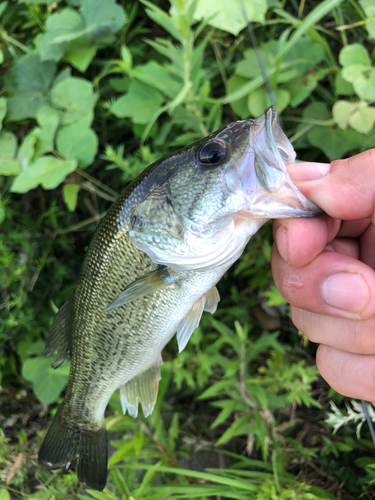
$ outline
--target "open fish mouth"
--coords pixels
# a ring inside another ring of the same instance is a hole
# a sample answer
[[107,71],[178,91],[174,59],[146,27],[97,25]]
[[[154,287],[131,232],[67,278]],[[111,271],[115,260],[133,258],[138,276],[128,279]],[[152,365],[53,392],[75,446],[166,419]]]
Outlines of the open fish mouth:
[[241,175],[246,194],[248,205],[246,211],[252,218],[268,218],[314,217],[324,212],[304,196],[290,180],[286,167],[295,161],[296,154],[291,144],[279,124],[276,110],[272,105],[259,117],[254,120],[250,129],[248,150],[244,153],[249,155],[249,162],[243,162],[241,166]]

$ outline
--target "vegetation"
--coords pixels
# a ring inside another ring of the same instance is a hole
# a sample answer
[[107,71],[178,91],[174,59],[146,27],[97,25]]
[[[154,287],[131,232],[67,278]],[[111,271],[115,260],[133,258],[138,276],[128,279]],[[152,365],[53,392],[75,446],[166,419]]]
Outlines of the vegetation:
[[[154,160],[200,138],[231,121],[259,115],[270,104],[239,3],[213,0],[120,0],[17,0],[0,2],[1,123],[0,142],[0,371],[2,390],[0,397],[0,499],[135,499],[214,499],[299,500],[374,498],[375,452],[366,425],[356,434],[363,421],[362,409],[330,390],[318,376],[314,361],[315,347],[295,331],[289,319],[288,308],[273,285],[269,264],[272,239],[269,224],[253,237],[241,260],[218,285],[222,299],[215,317],[206,314],[186,349],[178,356],[174,339],[165,349],[158,403],[150,418],[122,416],[117,393],[110,401],[106,421],[111,437],[110,480],[102,493],[82,489],[74,473],[53,473],[37,466],[37,451],[66,384],[69,369],[68,362],[54,372],[43,353],[45,336],[55,313],[73,289],[84,254],[97,223],[123,187]],[[254,27],[265,67],[286,132],[301,159],[327,161],[375,146],[375,44],[375,10],[372,0],[256,0],[242,0]]]

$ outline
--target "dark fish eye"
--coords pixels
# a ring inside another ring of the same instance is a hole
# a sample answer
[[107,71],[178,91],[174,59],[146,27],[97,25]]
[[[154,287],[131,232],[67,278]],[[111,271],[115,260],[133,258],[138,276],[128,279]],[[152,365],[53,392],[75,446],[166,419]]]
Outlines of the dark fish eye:
[[221,141],[210,141],[204,145],[201,149],[198,154],[198,159],[200,163],[206,166],[212,165],[216,165],[224,160],[227,156],[227,147],[225,143]]

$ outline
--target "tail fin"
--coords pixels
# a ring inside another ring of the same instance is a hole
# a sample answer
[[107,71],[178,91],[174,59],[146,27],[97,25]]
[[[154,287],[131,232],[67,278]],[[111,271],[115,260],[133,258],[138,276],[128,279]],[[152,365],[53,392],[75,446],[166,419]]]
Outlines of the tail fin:
[[86,483],[89,487],[101,491],[106,486],[107,472],[107,439],[105,427],[95,430],[86,427],[81,427],[69,428],[62,425],[61,418],[61,405],[55,416],[51,426],[42,444],[39,454],[38,460],[40,464],[52,469],[56,469],[64,467],[68,469],[72,461],[78,457],[78,462],[77,475],[79,480]]

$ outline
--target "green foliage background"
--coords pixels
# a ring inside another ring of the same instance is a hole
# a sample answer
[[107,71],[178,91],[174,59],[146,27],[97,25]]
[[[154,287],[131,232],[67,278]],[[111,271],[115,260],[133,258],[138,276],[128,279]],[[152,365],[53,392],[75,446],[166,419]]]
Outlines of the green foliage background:
[[[106,420],[112,441],[108,487],[101,493],[83,490],[74,473],[52,473],[37,466],[36,453],[67,381],[69,363],[54,371],[43,353],[45,336],[54,315],[74,287],[83,256],[98,221],[123,187],[156,159],[202,137],[231,121],[259,115],[270,104],[246,27],[240,3],[214,0],[121,0],[22,0],[0,2],[0,125],[0,315],[1,424],[0,457],[0,498],[58,498],[136,499],[202,498],[258,499],[373,498],[374,450],[366,429],[359,433],[364,417],[359,405],[346,403],[319,379],[314,363],[314,346],[308,346],[292,327],[285,304],[272,283],[269,265],[272,240],[269,224],[253,237],[240,262],[219,285],[222,300],[215,316],[205,316],[186,349],[177,357],[174,340],[165,350],[159,399],[151,418],[122,416],[117,394],[111,399]],[[300,159],[326,161],[375,147],[375,69],[374,65],[375,11],[373,0],[289,0],[243,0],[249,18],[253,23],[263,59],[285,130]]]

